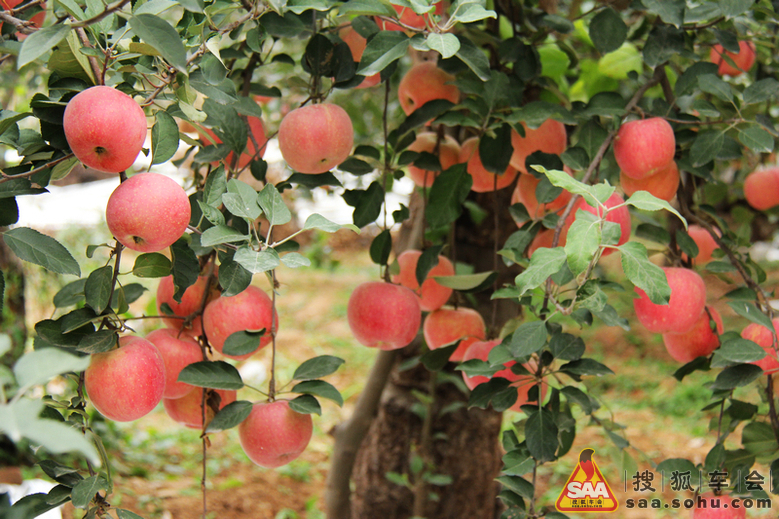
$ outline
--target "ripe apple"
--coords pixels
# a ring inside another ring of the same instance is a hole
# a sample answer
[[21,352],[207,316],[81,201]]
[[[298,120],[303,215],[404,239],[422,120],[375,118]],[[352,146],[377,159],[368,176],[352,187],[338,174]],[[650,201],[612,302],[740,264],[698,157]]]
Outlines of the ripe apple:
[[258,350],[242,355],[224,355],[235,360],[243,360],[249,357],[270,343],[272,339],[272,333],[276,333],[278,329],[278,314],[273,308],[273,301],[264,291],[257,287],[251,285],[235,296],[225,297],[220,297],[207,304],[202,317],[203,328],[210,345],[222,354],[224,344],[228,337],[233,333],[246,330],[253,331],[266,330],[260,339]]
[[110,196],[106,208],[106,223],[113,236],[126,247],[139,252],[157,252],[169,246],[182,236],[189,223],[191,213],[189,201],[186,192],[172,179],[164,175],[149,172],[134,175],[119,185]]
[[383,350],[393,350],[408,346],[416,336],[421,322],[421,311],[418,297],[407,287],[389,283],[375,281],[364,283],[355,288],[350,297],[347,309],[347,315],[350,328],[357,341],[368,347],[377,347]]
[[117,173],[126,170],[132,166],[143,146],[147,133],[146,117],[142,108],[127,94],[108,86],[93,86],[79,93],[69,101],[64,111],[63,122],[65,136],[72,152],[84,165],[103,172]]
[[735,508],[733,506],[733,500],[731,496],[727,495],[721,495],[717,496],[711,492],[698,495],[696,505],[692,510],[692,519],[746,519],[746,509],[742,506]]
[[281,153],[290,168],[300,173],[315,174],[327,172],[345,160],[351,152],[354,138],[352,122],[345,110],[337,105],[325,103],[302,106],[288,113],[281,122],[278,133],[278,142]]
[[535,129],[529,128],[525,123],[521,123],[525,133],[524,138],[516,131],[511,132],[511,143],[514,150],[510,161],[510,165],[521,172],[526,173],[526,158],[534,152],[539,151],[546,153],[559,155],[565,151],[567,143],[567,136],[564,124],[552,119],[548,119]]
[[[528,173],[521,173],[511,199],[511,204],[522,203],[530,216],[534,219],[543,217],[547,213],[556,211],[566,206],[572,196],[568,191],[564,190],[552,201],[544,204],[539,204],[536,194],[536,189],[541,180]],[[563,169],[572,177],[572,171],[567,166]]]
[[[354,61],[359,63],[367,44],[367,40],[350,26],[342,28],[339,32],[339,37],[346,43],[350,50]],[[381,81],[380,73],[376,73],[369,77],[366,77],[356,88],[360,89],[367,88],[374,86]]]
[[[158,285],[156,300],[158,312],[162,315],[161,305],[166,302],[175,315],[181,317],[187,317],[199,310],[202,303],[208,277],[206,276],[199,276],[196,282],[187,288],[182,296],[180,304],[174,300],[175,288],[172,275],[161,278]],[[169,327],[177,330],[181,330],[183,326],[183,319],[163,318],[164,323]],[[199,335],[202,331],[201,320],[201,316],[198,316],[193,319],[190,331],[195,335]],[[207,302],[219,297],[219,293],[212,287],[208,287],[210,292],[207,298]]]
[[507,187],[513,183],[519,172],[510,165],[502,175],[496,175],[486,170],[482,163],[478,149],[479,141],[479,137],[473,137],[462,143],[459,163],[467,163],[467,172],[473,177],[472,191],[481,193],[486,192],[490,192]]
[[165,366],[165,389],[162,398],[181,398],[193,390],[194,386],[176,381],[182,369],[190,364],[204,360],[199,344],[191,338],[185,335],[179,336],[179,331],[168,328],[163,328],[150,332],[145,339],[155,345],[162,356]]
[[399,102],[405,114],[409,115],[429,101],[437,99],[444,99],[456,104],[460,98],[460,91],[453,83],[455,79],[452,75],[437,67],[436,63],[427,61],[416,64],[404,75],[399,84],[398,91]]
[[662,335],[664,344],[669,354],[678,362],[687,363],[700,356],[707,356],[720,346],[719,334],[723,334],[723,325],[721,317],[715,308],[709,307],[709,311],[716,324],[716,333],[711,329],[709,313],[704,310],[696,323],[689,331],[680,333],[666,333]]
[[[416,14],[410,7],[405,7],[397,5],[391,5],[399,15],[399,21],[405,25],[419,29],[425,28],[426,24],[429,20],[429,14],[421,15]],[[405,31],[406,28],[391,22],[385,21],[378,17],[375,17],[375,21],[380,29],[391,31]],[[444,11],[444,3],[441,1],[435,3],[435,9],[434,14],[438,15],[442,15]]]
[[289,463],[298,457],[306,448],[311,438],[313,430],[313,424],[311,415],[298,413],[290,408],[288,402],[283,400],[277,400],[272,402],[255,403],[250,414],[239,426],[239,437],[242,448],[251,461],[260,466],[270,468],[278,467]]
[[664,167],[659,168],[656,172],[649,176],[639,179],[635,179],[624,174],[624,172],[620,172],[620,184],[624,193],[627,197],[631,196],[638,191],[646,191],[658,198],[669,202],[675,197],[679,184],[680,177],[678,168],[676,162],[673,160]]
[[[249,133],[245,150],[240,156],[235,167],[239,169],[246,167],[252,161],[264,156],[268,139],[266,135],[264,123],[261,118],[253,116],[248,116],[247,119]],[[214,144],[219,144],[223,142],[212,129],[206,127],[205,131],[209,137],[204,139],[207,143]],[[231,165],[233,161],[234,153],[230,152],[225,159],[226,163]],[[257,145],[255,147],[255,140]]]
[[[43,24],[46,14],[46,3],[43,1],[40,5],[41,11],[33,15],[28,19],[34,25],[32,26],[40,28]],[[23,0],[0,0],[0,8],[7,11],[15,8],[21,4]],[[23,41],[28,35],[20,32],[16,32],[17,41]],[[24,15],[16,15],[17,18],[27,18],[26,11]],[[0,30],[2,27],[2,22],[0,22]]]
[[471,345],[475,342],[482,340],[484,337],[467,337],[460,340],[460,342],[454,352],[450,355],[449,361],[454,362],[462,362],[465,353]]
[[[697,265],[701,265],[709,262],[712,258],[713,251],[719,248],[719,246],[709,232],[700,226],[693,224],[688,227],[687,233],[695,242],[698,248],[698,254],[694,259],[694,263]],[[715,231],[718,236],[722,236],[719,230],[715,228]],[[688,255],[682,253],[682,258],[686,260]]]
[[745,197],[748,204],[755,209],[762,211],[769,209],[779,204],[779,167],[771,167],[763,169],[757,170],[749,174],[745,179],[743,188]]
[[[438,156],[442,171],[447,169],[459,162],[460,146],[458,142],[452,137],[445,134],[438,147]],[[433,153],[438,140],[438,136],[436,132],[420,132],[413,143],[408,146],[407,150],[412,151]],[[439,172],[433,171],[427,171],[415,166],[412,165],[408,166],[408,174],[418,187],[431,187]]]
[[673,160],[676,144],[673,130],[670,125],[665,119],[658,117],[632,121],[622,124],[614,141],[614,155],[617,163],[625,175],[634,179],[641,179],[651,175]]
[[[760,366],[766,374],[774,373],[779,371],[779,360],[777,360],[777,354],[773,347],[773,335],[769,329],[761,325],[755,323],[751,323],[741,331],[742,338],[753,341],[764,349],[767,354],[763,359],[753,362],[753,364]],[[772,321],[774,328],[774,332],[779,331],[779,318],[774,318]]]
[[[526,255],[530,259],[535,251],[540,248],[552,248],[555,229],[541,229],[536,235],[528,247]],[[559,247],[565,247],[567,235],[569,225],[567,225],[562,228],[557,245]]]
[[668,305],[661,305],[652,303],[644,291],[636,286],[635,291],[640,297],[634,300],[634,308],[636,316],[643,326],[651,332],[660,333],[666,333],[670,332],[679,333],[687,332],[697,324],[704,309],[706,301],[706,289],[703,279],[693,270],[675,267],[663,267],[671,292]]
[[[718,74],[721,75],[737,76],[751,69],[755,62],[756,58],[756,48],[753,42],[743,40],[739,42],[739,52],[735,54],[729,51],[725,51],[721,44],[715,44],[710,51],[710,61],[718,65]],[[723,51],[725,56],[731,59],[735,66],[731,65],[723,56]]]
[[426,343],[430,349],[436,349],[451,344],[460,339],[475,337],[482,339],[486,339],[486,325],[481,315],[474,309],[462,307],[455,308],[441,308],[427,315],[423,325],[423,332]]
[[102,353],[93,354],[84,376],[84,384],[90,400],[99,413],[111,420],[121,422],[133,421],[144,416],[153,410],[163,397],[166,377],[164,360],[157,348],[151,342],[136,336],[124,336],[119,339],[119,348]]
[[419,258],[423,255],[421,251],[409,249],[401,253],[397,259],[400,266],[400,273],[392,276],[392,282],[406,287],[412,290],[418,297],[421,310],[428,312],[436,310],[445,304],[453,292],[451,288],[441,286],[433,277],[438,276],[451,276],[455,274],[454,266],[448,258],[439,255],[437,265],[430,270],[420,289],[416,276],[416,270]]
[[[606,221],[618,224],[621,230],[621,234],[617,246],[623,245],[629,240],[631,232],[631,222],[630,213],[626,205],[624,207],[624,200],[620,195],[615,192],[606,200],[604,205],[610,209],[617,206],[622,205],[622,206],[609,212],[606,216]],[[580,209],[602,218],[604,211],[599,207],[594,207],[587,203],[584,198],[580,198],[578,202],[575,204],[571,214],[575,216],[576,212]],[[606,256],[614,252],[617,249],[609,248],[605,248],[601,256]],[[569,219],[571,225],[574,219]],[[567,221],[566,226],[570,228]],[[567,235],[568,229],[565,230]]]
[[[205,389],[197,387],[181,398],[163,398],[163,405],[166,412],[171,419],[189,428],[201,430],[203,426],[203,417],[202,400]],[[233,390],[209,389],[207,394],[205,424],[210,423],[216,414],[214,407],[220,410],[229,404],[236,401],[237,392]]]

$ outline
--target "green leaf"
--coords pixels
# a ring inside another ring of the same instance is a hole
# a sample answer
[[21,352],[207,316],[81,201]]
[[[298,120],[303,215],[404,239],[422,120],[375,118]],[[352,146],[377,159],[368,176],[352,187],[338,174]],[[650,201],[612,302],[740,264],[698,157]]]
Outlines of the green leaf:
[[718,4],[721,12],[724,16],[730,18],[738,16],[748,12],[751,10],[755,2],[754,0],[718,0]]
[[555,249],[541,248],[537,249],[532,256],[527,269],[516,277],[515,283],[521,295],[526,293],[526,292],[539,286],[545,282],[547,278],[555,274],[566,264],[567,258],[564,248],[560,247],[553,248]]
[[438,228],[448,225],[457,219],[462,211],[462,205],[470,192],[473,180],[466,170],[465,165],[461,164],[448,169],[437,176],[430,190],[428,202],[425,214],[427,221],[432,228]]
[[465,291],[472,290],[483,285],[488,279],[496,273],[489,271],[475,274],[467,274],[448,276],[434,276],[434,280],[440,285],[460,291]]
[[267,183],[258,196],[258,203],[265,215],[271,225],[283,225],[289,222],[293,218],[289,210],[276,187],[273,184]]
[[364,227],[372,223],[379,217],[385,197],[385,192],[381,185],[378,181],[373,181],[366,190],[354,190],[348,191],[345,195],[345,200],[350,206],[354,207],[353,218],[354,225],[359,228]]
[[236,243],[248,241],[250,237],[245,234],[232,227],[224,225],[214,225],[203,232],[200,239],[201,246],[208,247],[226,243]]
[[24,354],[12,368],[18,384],[22,388],[45,383],[57,375],[68,372],[79,372],[84,370],[89,366],[90,358],[76,356],[56,348],[43,348]]
[[651,12],[657,14],[666,23],[678,27],[682,26],[684,20],[685,0],[642,0],[643,5]]
[[607,7],[596,15],[590,23],[589,34],[595,46],[601,54],[606,54],[614,51],[621,47],[627,36],[628,28],[619,14],[610,7]]
[[329,375],[335,372],[346,361],[335,356],[325,355],[309,359],[302,363],[295,371],[292,378],[296,380],[304,381],[318,379]]
[[250,415],[253,408],[253,403],[245,400],[238,400],[227,405],[218,412],[207,426],[205,432],[208,433],[218,432],[230,429],[240,424]]
[[709,93],[726,102],[733,102],[734,98],[733,92],[730,84],[713,74],[705,74],[698,77],[699,88],[704,92]]
[[229,335],[224,342],[223,351],[224,355],[239,356],[249,354],[254,352],[259,348],[262,336],[264,335],[265,329],[258,331],[254,331],[244,330],[235,332]]
[[104,490],[108,490],[108,481],[101,476],[96,475],[87,478],[79,482],[72,490],[71,497],[73,506],[77,508],[86,509],[93,499],[98,491]]
[[552,185],[559,187],[573,194],[582,195],[586,202],[593,207],[598,207],[598,198],[595,193],[593,186],[589,186],[575,179],[563,171],[555,170],[548,170],[540,165],[532,165],[533,169],[547,176]]
[[561,389],[561,393],[565,396],[568,401],[578,404],[586,414],[591,414],[593,410],[591,401],[588,395],[579,389],[572,386],[566,386]]
[[84,293],[87,304],[98,314],[102,313],[108,305],[110,301],[113,276],[113,268],[110,266],[105,266],[95,270],[89,274],[85,286]]
[[339,407],[343,406],[343,398],[339,391],[330,383],[320,380],[308,380],[296,384],[291,390],[292,393],[299,393],[308,394],[328,399],[334,401]]
[[139,14],[130,18],[129,23],[134,32],[146,43],[153,47],[175,68],[180,72],[187,75],[187,54],[181,37],[173,26],[163,19],[152,14]]
[[745,104],[754,104],[768,101],[772,96],[776,96],[779,91],[779,81],[773,78],[766,78],[757,81],[748,86],[743,93],[743,99]]
[[[116,512],[119,519],[144,519],[144,518],[133,512],[125,509],[113,508]],[[183,0],[185,1],[179,0],[183,7],[184,5],[189,3],[193,1],[203,1],[201,0]]]
[[659,199],[646,191],[638,191],[628,198],[625,203],[645,211],[658,211],[663,209],[672,213],[680,219],[687,229],[687,222],[677,210],[670,205],[667,201]]
[[761,127],[756,125],[752,125],[745,129],[739,129],[739,141],[753,151],[759,153],[769,153],[773,151],[774,147],[774,137],[767,131]]
[[369,254],[372,261],[378,265],[386,265],[392,250],[392,238],[389,229],[385,229],[375,237],[371,243],[369,250]]
[[454,34],[448,33],[438,33],[432,32],[427,35],[426,42],[429,48],[440,53],[443,59],[448,59],[455,55],[460,49],[460,43],[458,39]]
[[172,264],[167,257],[159,253],[145,253],[137,257],[133,267],[133,274],[138,277],[158,278],[168,276],[171,272]]
[[532,484],[520,476],[513,476],[506,475],[495,478],[499,482],[505,487],[519,495],[527,499],[532,499],[534,496],[534,488]]
[[569,268],[575,277],[586,271],[601,243],[602,239],[600,222],[600,218],[591,213],[579,209],[576,214],[576,218],[568,232],[568,237],[564,248]]
[[213,207],[218,207],[222,202],[222,196],[227,190],[227,182],[223,166],[219,166],[208,174],[205,183],[202,202]]
[[185,290],[196,282],[200,271],[200,266],[197,257],[184,238],[179,238],[170,248],[172,260],[172,271],[175,289],[174,300],[180,302]]
[[241,247],[236,252],[233,259],[248,271],[253,274],[263,273],[274,269],[280,265],[280,258],[277,252],[273,249],[269,249],[257,252],[249,247]]
[[118,342],[118,332],[111,330],[101,330],[83,336],[76,347],[77,350],[81,352],[90,354],[106,352],[114,348]]
[[504,124],[495,130],[495,137],[485,133],[479,141],[478,149],[479,157],[482,162],[483,167],[488,171],[496,175],[505,175],[509,166],[513,151],[511,141],[512,127],[508,124]]
[[442,245],[426,248],[419,257],[417,263],[415,271],[415,277],[419,286],[423,284],[431,270],[439,264],[439,256],[443,247]]
[[558,445],[558,428],[554,421],[554,416],[551,411],[544,409],[540,409],[532,414],[528,419],[525,425],[525,436],[528,450],[533,457],[540,462],[551,461],[555,459],[555,455]]
[[281,259],[281,263],[290,268],[307,267],[311,265],[311,261],[305,256],[299,253],[295,252],[290,252],[279,258]]
[[739,337],[725,341],[716,352],[718,355],[731,362],[740,363],[748,363],[760,360],[766,356],[766,352],[763,348],[751,341]]
[[551,337],[549,345],[550,351],[555,358],[559,360],[564,360],[571,361],[580,359],[585,351],[585,344],[581,337],[566,333],[556,333]]
[[661,268],[649,261],[646,247],[638,242],[630,241],[618,247],[622,255],[622,264],[625,274],[632,283],[643,290],[654,304],[666,305],[671,295],[671,290],[668,284],[666,275]]
[[470,23],[488,18],[497,18],[495,11],[485,9],[480,3],[462,1],[457,4],[457,8],[452,14],[451,22],[462,23]]
[[71,29],[69,25],[62,23],[55,23],[55,24],[42,28],[29,35],[22,44],[17,61],[17,69],[21,69],[24,66],[40,57],[52,49],[68,36]]
[[227,184],[227,193],[222,194],[222,201],[227,209],[234,215],[252,220],[256,220],[262,213],[260,206],[258,204],[258,196],[256,191],[250,186],[244,182],[236,179],[231,179]]
[[360,229],[351,224],[343,225],[338,224],[331,221],[319,214],[314,213],[307,218],[302,230],[306,230],[317,229],[325,232],[332,233],[336,232],[343,228],[347,228],[359,234],[360,233]]
[[460,43],[460,47],[456,55],[477,77],[483,81],[488,81],[491,77],[489,61],[485,53],[468,38],[458,35],[457,37]]
[[569,362],[560,367],[560,371],[579,376],[584,375],[599,376],[615,374],[613,371],[601,363],[589,358],[584,358],[578,360]]
[[218,280],[222,290],[222,297],[228,297],[236,295],[244,290],[250,285],[252,278],[252,274],[239,264],[234,261],[230,258],[226,258],[220,265]]
[[202,361],[190,364],[181,371],[178,377],[177,381],[187,383],[195,386],[229,390],[236,390],[241,389],[244,385],[238,370],[234,366],[223,361]]
[[699,167],[704,165],[715,159],[717,155],[723,147],[725,140],[724,132],[716,131],[705,131],[699,133],[692,145],[690,149],[690,156],[694,167]]
[[155,123],[152,128],[151,134],[152,160],[151,164],[158,164],[166,162],[173,157],[177,150],[179,145],[179,133],[177,124],[173,117],[163,110],[158,110],[155,115]]
[[753,364],[740,364],[728,367],[719,373],[711,387],[716,390],[730,390],[739,387],[746,386],[758,378],[763,374],[763,369]]
[[81,271],[78,263],[64,246],[56,240],[33,229],[25,227],[17,227],[2,234],[6,244],[22,260],[36,264],[58,274],[68,274],[79,276]]
[[408,36],[401,31],[381,31],[368,41],[356,73],[367,77],[380,72],[392,63],[406,55],[410,40]]
[[727,304],[739,315],[753,322],[762,325],[771,331],[773,328],[773,324],[766,314],[760,311],[753,303],[746,301],[728,301]]
[[511,354],[515,357],[526,357],[541,350],[545,346],[547,335],[546,324],[542,321],[532,321],[534,322],[524,323],[513,333],[509,347]]
[[316,398],[312,395],[304,394],[290,401],[288,406],[293,410],[302,414],[316,414],[321,416],[321,406]]

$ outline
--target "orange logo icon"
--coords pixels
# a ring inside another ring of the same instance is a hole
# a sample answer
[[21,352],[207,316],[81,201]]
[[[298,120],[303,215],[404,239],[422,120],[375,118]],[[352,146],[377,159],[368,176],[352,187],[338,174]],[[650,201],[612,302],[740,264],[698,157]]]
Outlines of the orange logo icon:
[[594,450],[588,448],[581,451],[579,458],[579,462],[568,479],[556,502],[556,509],[561,512],[612,512],[617,510],[619,504],[610,487],[592,457]]

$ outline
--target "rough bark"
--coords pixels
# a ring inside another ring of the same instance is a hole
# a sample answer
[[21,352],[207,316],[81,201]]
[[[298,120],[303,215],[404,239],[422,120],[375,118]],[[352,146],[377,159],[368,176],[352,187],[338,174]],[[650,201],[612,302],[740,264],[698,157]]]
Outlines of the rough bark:
[[[25,320],[25,300],[24,293],[25,285],[22,267],[21,263],[0,237],[0,271],[2,272],[5,284],[4,291],[0,290],[0,298],[2,298],[2,312],[0,312],[0,331],[10,337],[12,346],[11,350],[0,358],[0,363],[10,368],[24,352],[27,335]],[[6,230],[0,227],[0,231]]]

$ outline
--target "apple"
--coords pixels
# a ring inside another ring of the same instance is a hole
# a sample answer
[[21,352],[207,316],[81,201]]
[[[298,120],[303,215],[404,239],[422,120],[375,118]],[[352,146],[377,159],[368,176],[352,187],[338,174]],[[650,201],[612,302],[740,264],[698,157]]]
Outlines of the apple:
[[614,154],[616,161],[624,175],[638,180],[649,176],[666,166],[673,160],[676,144],[673,129],[667,121],[659,116],[647,119],[630,121],[621,125],[614,141]]
[[762,211],[767,210],[779,204],[779,167],[769,167],[752,172],[745,179],[743,188],[745,197],[748,204],[755,209]]
[[64,112],[63,123],[66,140],[76,158],[86,166],[104,172],[118,173],[126,170],[132,166],[143,146],[147,133],[147,123],[143,109],[127,94],[108,86],[93,86],[79,93],[68,102]]
[[283,400],[277,400],[272,402],[255,403],[250,414],[239,426],[239,437],[242,448],[251,461],[260,466],[268,468],[273,468],[288,464],[299,456],[306,448],[311,438],[313,431],[312,415],[299,413],[291,409],[288,402]]
[[481,315],[474,309],[462,307],[456,308],[441,308],[427,315],[423,325],[423,332],[426,343],[430,349],[436,349],[451,344],[460,339],[475,337],[482,339],[486,339],[486,325]]
[[119,347],[107,352],[93,354],[84,375],[84,385],[90,400],[99,413],[111,420],[121,422],[133,421],[144,416],[153,410],[163,397],[166,377],[164,360],[157,348],[150,342],[137,336],[124,336],[119,339]]
[[692,510],[692,519],[746,519],[746,510],[743,506],[733,507],[733,497],[726,495],[716,495],[711,492],[698,495],[696,505]]
[[207,395],[205,423],[210,423],[216,414],[215,409],[220,410],[229,404],[236,401],[237,395],[236,390],[206,389],[197,387],[181,398],[163,398],[163,405],[166,412],[171,419],[189,428],[201,430],[203,426],[203,411],[202,407],[203,391],[208,391]]
[[707,356],[720,346],[719,334],[723,334],[723,323],[720,315],[715,308],[709,307],[708,309],[716,325],[716,332],[711,329],[709,313],[704,310],[696,323],[689,331],[680,333],[667,333],[662,335],[664,344],[668,352],[674,360],[683,363],[687,363],[700,356]]
[[479,141],[479,137],[473,137],[462,143],[459,163],[467,163],[467,172],[473,177],[472,191],[481,193],[486,192],[490,192],[507,187],[513,183],[519,172],[510,165],[502,175],[496,175],[486,170],[482,163],[478,149]]
[[219,353],[223,352],[224,343],[231,334],[241,331],[253,331],[266,330],[260,339],[258,350],[242,355],[224,355],[235,360],[244,360],[269,344],[278,329],[278,314],[273,308],[273,301],[264,291],[257,287],[251,285],[237,295],[226,297],[220,297],[207,304],[202,317],[203,328],[210,345],[216,349]]
[[[616,245],[621,246],[629,240],[631,232],[631,221],[629,209],[624,205],[624,200],[620,195],[615,192],[605,202],[605,207],[610,209],[621,205],[621,207],[609,211],[606,217],[606,221],[618,224],[621,230],[621,235]],[[572,213],[575,217],[576,212],[580,209],[602,218],[604,213],[603,209],[599,207],[593,207],[582,198],[574,205]],[[605,248],[601,256],[606,256],[617,250],[613,248]],[[566,221],[567,228],[566,235],[570,227]],[[569,219],[572,225],[573,219]]]
[[[40,5],[41,11],[31,16],[29,20],[34,25],[32,26],[40,28],[42,26],[46,16],[46,3],[42,2]],[[23,0],[0,0],[0,8],[1,8],[7,11],[14,9],[21,4]],[[29,35],[20,32],[16,32],[17,40],[22,41]],[[25,15],[16,14],[16,18],[27,18],[25,10]],[[0,22],[0,30],[2,27],[2,22]]]
[[[533,376],[514,373],[511,368],[517,363],[514,360],[504,363],[505,369],[498,371],[491,378],[506,378],[517,389],[518,397],[516,402],[509,409],[517,412],[521,412],[521,406],[528,404],[529,400],[528,394],[531,388],[536,385],[536,381]],[[465,352],[462,358],[462,362],[474,359],[487,361],[490,351],[502,341],[493,339],[492,341],[479,341],[473,342]],[[477,376],[469,377],[463,370],[462,374],[465,383],[471,391],[478,385],[489,381],[491,379],[485,376]],[[536,367],[535,363],[531,361],[523,366],[531,372],[535,371]],[[541,382],[541,399],[543,400],[546,390],[546,382]]]
[[[408,146],[407,150],[417,152],[427,152],[433,154],[438,143],[438,151],[437,155],[443,171],[458,163],[460,152],[460,145],[454,138],[446,134],[439,144],[437,132],[420,132],[413,143]],[[428,171],[412,165],[408,166],[408,174],[418,187],[431,187],[439,172],[435,171]]]
[[[185,290],[180,303],[176,302],[174,298],[175,290],[173,275],[160,278],[156,296],[158,312],[163,315],[161,307],[163,303],[167,303],[174,315],[185,318],[200,310],[204,295],[208,276],[199,276],[194,284],[190,286]],[[162,319],[167,326],[176,330],[181,330],[185,321],[181,319],[167,318]],[[190,331],[195,335],[202,333],[201,316],[197,316],[193,319]],[[207,298],[207,303],[220,296],[218,291],[213,287],[209,287],[209,294]]]
[[[556,211],[565,207],[571,198],[572,194],[564,189],[553,201],[543,204],[539,204],[536,194],[536,188],[542,180],[529,173],[521,173],[511,199],[511,204],[521,203],[526,209],[532,219],[542,218],[547,213]],[[571,170],[567,166],[563,168],[569,175],[573,176]]]
[[[773,335],[769,329],[756,323],[752,323],[743,329],[741,333],[742,338],[753,341],[764,349],[767,354],[763,359],[753,362],[753,364],[760,366],[766,374],[774,373],[779,371],[779,360],[777,360],[777,354],[773,347]],[[775,333],[779,330],[779,318],[774,318],[772,321]]]
[[[756,48],[753,42],[743,40],[739,42],[739,53],[733,53],[729,51],[725,51],[721,44],[716,44],[711,48],[709,60],[718,65],[718,74],[721,75],[737,76],[751,69],[755,62],[756,58]],[[727,56],[735,65],[735,67],[728,62],[724,56]]]
[[703,280],[699,274],[692,270],[678,267],[663,267],[671,292],[668,305],[653,304],[642,289],[635,287],[635,291],[639,296],[634,302],[635,315],[644,327],[651,332],[660,333],[680,333],[687,332],[695,326],[704,310],[706,299],[706,288]]
[[281,122],[277,137],[281,154],[291,169],[301,173],[313,174],[324,173],[346,160],[352,149],[354,137],[352,122],[345,110],[337,105],[325,103],[302,106],[288,113]]
[[350,328],[357,341],[368,347],[376,347],[383,350],[393,350],[408,346],[417,335],[421,321],[421,311],[417,295],[409,288],[399,285],[377,281],[371,281],[362,284],[355,288],[350,297],[347,308],[347,317]]
[[511,143],[514,150],[510,161],[510,165],[521,172],[526,173],[526,160],[528,156],[535,152],[539,151],[550,154],[560,155],[565,151],[567,143],[567,134],[564,124],[556,120],[547,119],[536,129],[529,128],[525,123],[521,123],[525,133],[524,137],[513,129],[511,133]]
[[460,92],[457,86],[453,84],[455,77],[439,68],[436,63],[428,61],[416,64],[403,76],[398,87],[398,96],[400,104],[405,114],[409,115],[429,101],[440,99],[448,100],[455,104],[459,102]]
[[450,356],[449,361],[454,362],[462,362],[464,357],[465,353],[468,349],[473,343],[484,339],[484,337],[467,337],[460,340],[458,346],[455,350]]
[[[698,247],[698,254],[694,259],[694,263],[697,265],[701,265],[707,263],[712,259],[713,251],[720,248],[709,232],[702,227],[694,224],[688,226],[687,234],[691,237]],[[715,232],[718,236],[722,236],[719,230],[715,228]],[[682,258],[686,261],[687,255],[682,253]]]
[[[367,44],[367,40],[350,26],[342,28],[339,32],[339,36],[349,48],[354,61],[359,63]],[[379,72],[369,77],[366,77],[356,88],[360,89],[367,88],[374,86],[382,80]]]
[[[552,248],[555,229],[541,229],[536,235],[528,247],[526,254],[527,258],[531,258],[534,252],[540,248]],[[567,235],[568,230],[568,226],[564,226],[561,231],[557,246],[560,247],[565,247]]]
[[194,389],[192,385],[177,381],[180,371],[190,364],[204,360],[200,345],[193,339],[185,335],[180,336],[178,331],[168,328],[153,330],[145,339],[155,345],[163,358],[166,376],[163,398],[181,398]]
[[[249,133],[245,150],[240,156],[235,168],[241,169],[249,165],[252,160],[263,158],[268,140],[266,135],[264,123],[261,118],[249,115],[246,119]],[[205,131],[209,137],[203,139],[210,144],[221,144],[222,141],[211,128],[206,128]],[[232,165],[233,161],[234,153],[230,152],[225,159],[226,164]],[[256,150],[259,146],[259,151]]]
[[106,208],[106,222],[110,232],[123,245],[133,250],[146,253],[159,251],[169,246],[182,236],[187,228],[191,214],[190,204],[186,193],[176,181],[164,175],[149,172],[134,175],[123,182],[111,193]]
[[[429,21],[429,14],[421,15],[415,13],[412,8],[395,5],[391,5],[399,15],[399,21],[405,25],[418,29],[424,29]],[[406,28],[391,22],[385,21],[378,17],[375,17],[375,21],[380,29],[391,31],[405,31]],[[444,11],[444,5],[442,1],[439,1],[434,4],[435,8],[434,14],[438,15],[442,15]]]
[[624,174],[624,172],[620,172],[620,184],[625,195],[629,197],[638,191],[646,191],[658,198],[669,202],[675,197],[679,184],[680,177],[678,168],[676,162],[673,160],[664,167],[659,168],[656,172],[649,176],[639,179],[635,179]]
[[400,273],[392,276],[392,282],[406,287],[412,290],[419,298],[420,310],[429,312],[437,309],[444,305],[454,291],[452,289],[441,285],[433,278],[437,276],[451,276],[455,274],[454,266],[449,259],[443,256],[438,256],[438,264],[431,269],[421,287],[417,281],[416,272],[418,261],[422,254],[421,251],[409,249],[403,252],[397,258],[400,268]]

